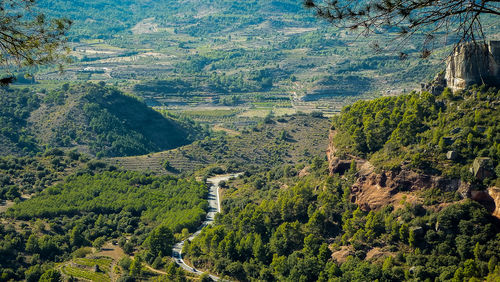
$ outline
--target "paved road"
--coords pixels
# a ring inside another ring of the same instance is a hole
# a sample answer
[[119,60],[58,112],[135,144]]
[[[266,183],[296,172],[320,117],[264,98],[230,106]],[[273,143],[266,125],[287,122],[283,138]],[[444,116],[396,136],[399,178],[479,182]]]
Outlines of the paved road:
[[[239,176],[241,173],[238,174],[220,175],[207,179],[207,182],[211,184],[209,190],[208,196],[209,210],[207,216],[205,220],[195,233],[190,236],[187,240],[192,240],[199,234],[204,227],[211,224],[214,220],[216,213],[220,212],[220,207],[219,184],[222,181],[226,181],[231,178]],[[182,250],[185,240],[177,243],[173,246],[172,256],[177,264],[185,270],[195,274],[200,275],[204,272],[190,266],[186,264],[182,258]],[[214,275],[210,275],[211,278],[216,281],[220,280],[220,278]]]

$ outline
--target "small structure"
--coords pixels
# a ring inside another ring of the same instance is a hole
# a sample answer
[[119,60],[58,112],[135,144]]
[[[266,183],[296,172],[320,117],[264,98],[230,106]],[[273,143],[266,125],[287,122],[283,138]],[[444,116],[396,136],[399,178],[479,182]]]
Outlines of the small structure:
[[448,151],[446,155],[447,159],[450,160],[455,160],[457,157],[458,156],[456,151]]
[[93,272],[97,273],[101,272],[101,271],[98,265],[96,263],[92,269]]

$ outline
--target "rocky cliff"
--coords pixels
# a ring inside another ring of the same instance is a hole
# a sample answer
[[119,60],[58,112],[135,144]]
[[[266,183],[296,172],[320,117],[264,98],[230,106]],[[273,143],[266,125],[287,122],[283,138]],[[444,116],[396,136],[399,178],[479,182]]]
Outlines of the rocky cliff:
[[422,200],[418,192],[424,190],[436,188],[443,191],[458,191],[464,197],[468,197],[469,185],[457,179],[447,179],[443,177],[420,174],[405,169],[398,171],[385,171],[381,173],[372,172],[368,174],[360,175],[352,187],[351,192],[351,201],[358,204],[364,211],[375,210],[392,203],[396,208],[402,201],[412,203],[421,203]]
[[493,216],[494,216],[500,219],[500,188],[495,186],[489,188],[485,191],[471,191],[471,198],[479,202],[485,206],[487,210],[491,212]]
[[[359,206],[363,211],[377,210],[390,204],[397,208],[406,203],[422,203],[423,200],[419,192],[431,189],[437,189],[448,192],[457,191],[463,199],[469,198],[480,203],[494,216],[500,219],[500,188],[496,187],[491,187],[486,190],[479,191],[473,190],[470,184],[459,179],[450,179],[440,176],[435,176],[417,173],[413,171],[404,169],[397,171],[384,171],[380,173],[376,173],[371,165],[367,161],[363,162],[356,160],[358,170],[357,179],[351,189],[351,201]],[[339,168],[339,164],[346,162],[330,155],[330,174],[339,173],[334,170]],[[439,210],[448,204],[441,203],[435,207]]]
[[[351,188],[351,201],[360,207],[363,211],[377,210],[388,205],[392,205],[396,208],[400,207],[405,203],[415,204],[424,202],[420,192],[430,189],[438,189],[445,192],[451,192],[455,191],[459,193],[462,199],[472,199],[482,204],[494,216],[500,219],[500,188],[496,187],[491,187],[483,191],[474,190],[470,184],[459,179],[450,179],[440,176],[421,174],[403,167],[399,170],[376,172],[374,166],[368,161],[351,155],[343,156],[346,158],[341,158],[336,155],[337,149],[334,145],[335,130],[331,130],[329,137],[330,141],[326,152],[329,165],[329,169],[330,175],[337,174],[344,175],[350,168],[353,161],[356,165],[357,173],[357,177],[355,182]],[[433,206],[439,210],[450,203],[443,203]]]
[[474,84],[485,84],[493,86],[500,86],[500,41],[491,41],[486,45],[476,44],[470,43],[459,45],[451,56],[447,59],[446,73],[445,77],[447,87],[453,90],[460,90]]

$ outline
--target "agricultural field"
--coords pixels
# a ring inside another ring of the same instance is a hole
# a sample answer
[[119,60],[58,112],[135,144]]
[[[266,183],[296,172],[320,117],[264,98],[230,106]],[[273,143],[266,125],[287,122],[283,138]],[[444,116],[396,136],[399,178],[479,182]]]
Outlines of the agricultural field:
[[248,129],[237,132],[226,129],[222,135],[205,138],[188,145],[171,150],[139,156],[103,159],[107,164],[128,170],[139,171],[148,171],[160,174],[193,174],[202,175],[215,171],[237,172],[244,171],[264,170],[279,164],[296,165],[300,163],[306,163],[314,156],[322,155],[326,151],[328,140],[328,132],[330,125],[330,120],[320,115],[298,114],[289,116],[275,117],[267,116],[264,121]]
[[[232,127],[223,119],[227,116],[219,112],[220,106],[239,110],[236,116],[254,123],[271,111],[276,116],[301,112],[321,111],[327,116],[338,113],[343,106],[357,100],[398,94],[420,88],[420,83],[430,80],[442,67],[442,59],[450,52],[449,48],[438,49],[426,60],[419,59],[421,46],[419,37],[403,50],[380,51],[372,47],[393,37],[395,33],[378,34],[367,38],[353,32],[338,29],[320,21],[298,3],[291,1],[267,4],[258,2],[232,4],[227,1],[200,3],[197,9],[187,9],[184,5],[172,4],[165,6],[160,2],[134,6],[125,3],[120,11],[111,11],[104,0],[101,4],[79,3],[87,8],[85,14],[78,13],[70,7],[57,12],[72,17],[75,21],[69,43],[73,63],[66,65],[62,74],[54,67],[41,67],[36,69],[30,87],[38,89],[49,89],[68,82],[103,81],[142,99],[147,105],[178,113],[184,113],[200,123],[240,129],[249,124],[237,122]],[[44,0],[50,8],[49,3],[64,5],[66,0]],[[111,21],[115,18],[128,18],[117,26]],[[408,53],[407,60],[401,60],[398,55],[400,51]],[[128,8],[133,18],[123,17]],[[26,83],[15,87],[27,87]],[[99,30],[96,34],[89,30]]]
[[110,258],[103,257],[99,258],[79,258],[74,260],[69,263],[62,266],[60,271],[65,275],[71,277],[94,281],[112,281],[113,276],[111,267],[113,260]]

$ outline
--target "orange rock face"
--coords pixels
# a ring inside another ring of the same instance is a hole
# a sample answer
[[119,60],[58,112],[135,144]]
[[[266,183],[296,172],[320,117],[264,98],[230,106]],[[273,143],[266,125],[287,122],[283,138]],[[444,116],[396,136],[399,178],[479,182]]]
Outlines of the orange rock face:
[[391,204],[397,207],[403,201],[411,203],[416,203],[420,201],[419,197],[413,192],[434,188],[438,188],[445,191],[455,191],[468,190],[463,187],[468,185],[457,179],[449,180],[442,177],[432,176],[421,174],[407,170],[402,170],[398,172],[392,171],[387,171],[380,174],[373,172],[367,175],[361,175],[357,180],[352,187],[351,192],[352,201],[361,207],[364,211],[377,210],[384,206]]
[[[422,203],[423,201],[418,195],[418,191],[437,188],[443,191],[457,191],[464,198],[470,198],[479,202],[485,206],[494,216],[500,219],[500,188],[496,187],[492,187],[485,191],[475,191],[471,190],[471,185],[458,179],[447,179],[441,176],[435,176],[417,173],[404,168],[398,171],[385,171],[381,173],[376,173],[374,167],[369,161],[350,155],[346,156],[347,160],[339,158],[336,154],[337,150],[333,144],[333,139],[337,131],[331,130],[329,135],[330,140],[327,152],[330,175],[337,174],[343,175],[350,167],[353,160],[356,164],[358,178],[351,188],[351,201],[359,206],[363,211],[377,210],[388,205],[393,205],[396,209],[400,207],[405,203]],[[429,208],[440,210],[451,203],[442,203]]]

